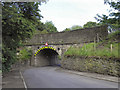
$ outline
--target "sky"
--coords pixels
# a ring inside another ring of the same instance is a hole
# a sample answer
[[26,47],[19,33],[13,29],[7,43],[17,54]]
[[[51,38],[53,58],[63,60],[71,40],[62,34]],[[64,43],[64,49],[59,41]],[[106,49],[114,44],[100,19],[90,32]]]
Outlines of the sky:
[[55,26],[59,32],[64,30],[64,29],[72,27],[74,25],[78,25],[82,26],[88,22],[89,21],[97,22],[95,18],[94,18],[96,15],[97,14],[101,15],[104,14],[108,15],[109,12],[107,11],[110,9],[108,5],[104,5],[104,0],[50,0],[45,4],[44,2],[40,7],[39,5],[39,9],[41,10],[40,14],[45,18],[42,18],[41,21],[45,23],[47,21],[52,21]]

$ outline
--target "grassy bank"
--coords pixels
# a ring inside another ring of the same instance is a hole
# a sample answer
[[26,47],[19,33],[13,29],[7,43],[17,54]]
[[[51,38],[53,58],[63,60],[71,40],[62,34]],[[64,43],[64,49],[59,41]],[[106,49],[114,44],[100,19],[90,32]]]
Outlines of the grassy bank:
[[107,39],[102,41],[98,43],[94,43],[84,44],[83,47],[80,48],[76,47],[71,47],[63,54],[66,56],[95,56],[99,57],[97,56],[102,57],[106,57],[111,58],[109,57],[116,58],[120,58],[120,56],[118,54],[118,48],[120,44],[120,43],[118,43],[119,38],[118,40],[119,35],[117,34],[120,34],[120,31],[118,31],[114,33],[108,35]]
[[[88,43],[90,44],[86,44],[81,48],[71,47],[66,51],[64,55],[67,56],[95,56],[106,57],[110,57],[108,58],[112,57],[119,58],[118,53],[118,43],[113,43],[112,46],[112,50],[110,49],[111,45],[112,44],[108,44],[104,46],[99,47],[99,48],[96,46],[99,46],[93,43]],[[95,46],[97,47],[95,48],[94,49]]]

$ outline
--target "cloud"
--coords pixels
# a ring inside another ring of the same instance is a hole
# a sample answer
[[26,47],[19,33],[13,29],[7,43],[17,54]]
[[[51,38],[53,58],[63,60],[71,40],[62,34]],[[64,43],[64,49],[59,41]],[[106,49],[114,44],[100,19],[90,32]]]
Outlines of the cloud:
[[89,21],[95,21],[94,16],[95,18],[96,14],[107,14],[107,11],[106,10],[108,7],[104,5],[104,0],[49,0],[49,2],[47,2],[47,4],[40,6],[41,13],[44,17],[45,18],[41,20],[44,22],[47,20],[49,21],[53,21],[53,22],[58,29],[60,31],[64,30],[66,28],[72,27],[74,25],[81,25],[81,26]]

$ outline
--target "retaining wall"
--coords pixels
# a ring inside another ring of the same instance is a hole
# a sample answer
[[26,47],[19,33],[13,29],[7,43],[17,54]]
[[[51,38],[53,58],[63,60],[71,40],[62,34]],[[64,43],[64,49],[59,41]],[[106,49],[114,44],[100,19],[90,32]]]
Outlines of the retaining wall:
[[67,69],[86,72],[96,73],[110,75],[115,76],[119,76],[120,78],[119,68],[120,64],[120,60],[116,59],[101,58],[91,57],[64,57],[64,58],[61,62],[61,67]]

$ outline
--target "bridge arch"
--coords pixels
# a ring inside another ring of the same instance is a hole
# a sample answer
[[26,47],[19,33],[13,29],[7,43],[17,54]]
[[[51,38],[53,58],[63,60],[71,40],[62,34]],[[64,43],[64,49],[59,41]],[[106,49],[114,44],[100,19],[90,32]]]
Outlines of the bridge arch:
[[55,48],[48,46],[44,46],[46,47],[43,47],[37,50],[38,51],[34,54],[36,61],[36,65],[39,66],[53,65],[59,65],[59,61],[58,56],[59,55],[57,51],[56,52]]
[[39,47],[37,51],[34,55],[36,56],[39,52],[43,50],[48,50],[46,49],[51,50],[53,50],[57,53],[55,49],[54,48],[49,46],[47,46],[40,48],[39,50]]

